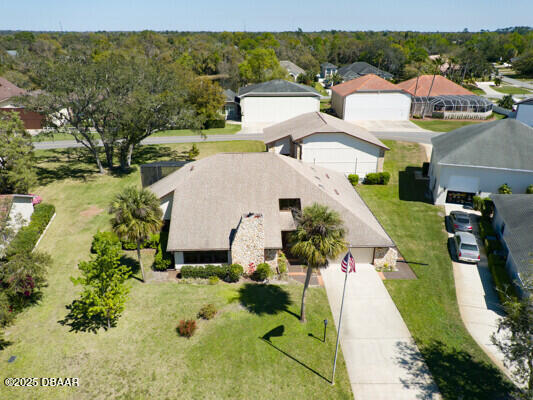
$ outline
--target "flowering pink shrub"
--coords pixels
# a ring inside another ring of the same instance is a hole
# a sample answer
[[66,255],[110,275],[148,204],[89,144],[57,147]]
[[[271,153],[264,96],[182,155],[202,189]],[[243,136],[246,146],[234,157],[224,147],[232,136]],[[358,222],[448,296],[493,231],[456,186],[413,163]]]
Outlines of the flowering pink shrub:
[[252,276],[254,273],[256,269],[255,263],[251,262],[248,266],[247,273],[248,276]]
[[41,203],[42,201],[42,197],[38,195],[29,193],[29,195],[33,196],[32,203],[34,206]]

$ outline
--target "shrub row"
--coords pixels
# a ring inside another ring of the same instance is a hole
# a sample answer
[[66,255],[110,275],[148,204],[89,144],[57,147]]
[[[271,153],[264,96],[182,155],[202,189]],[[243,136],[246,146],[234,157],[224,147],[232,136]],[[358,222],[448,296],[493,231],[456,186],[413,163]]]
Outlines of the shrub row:
[[496,234],[489,220],[485,218],[481,218],[479,224],[479,230],[480,236],[484,241],[487,236],[496,236]]
[[[99,231],[94,235],[93,240],[91,247],[91,252],[94,252],[95,243],[101,240],[109,241],[114,244],[121,243],[123,249],[128,250],[136,250],[138,245],[134,242],[125,241],[121,241],[118,236],[114,232],[110,231]],[[148,240],[144,241],[141,245],[141,249],[148,248],[157,249],[160,243],[160,234],[156,233],[151,235]]]
[[483,217],[487,218],[491,216],[493,212],[494,208],[494,206],[493,202],[489,197],[483,198],[479,196],[474,196],[473,199],[473,208],[476,210],[481,212]]
[[158,271],[165,271],[171,266],[172,262],[172,258],[171,254],[166,251],[168,240],[168,232],[162,231],[158,238],[160,239],[157,245],[157,248],[154,260],[153,268]]
[[225,119],[213,119],[211,120],[207,120],[205,123],[205,129],[222,128],[224,128],[226,124],[226,123]]
[[507,301],[507,297],[518,299],[518,295],[514,286],[505,267],[506,261],[504,258],[495,254],[490,254],[488,257],[488,264],[496,290],[499,299],[502,304]]
[[30,222],[27,226],[21,228],[10,243],[6,251],[6,255],[8,258],[16,254],[31,252],[34,248],[42,233],[43,233],[55,212],[55,207],[50,204],[42,203],[35,206]]
[[355,187],[359,182],[359,176],[356,174],[350,174],[349,176],[348,174],[348,179],[353,186]]
[[369,185],[387,185],[390,179],[390,173],[386,172],[380,172],[378,173],[370,173],[365,176],[363,183]]
[[237,282],[243,274],[243,267],[238,264],[233,264],[229,265],[216,265],[194,266],[183,266],[181,269],[181,278],[195,278],[208,279],[213,276],[216,276],[220,279],[229,282]]

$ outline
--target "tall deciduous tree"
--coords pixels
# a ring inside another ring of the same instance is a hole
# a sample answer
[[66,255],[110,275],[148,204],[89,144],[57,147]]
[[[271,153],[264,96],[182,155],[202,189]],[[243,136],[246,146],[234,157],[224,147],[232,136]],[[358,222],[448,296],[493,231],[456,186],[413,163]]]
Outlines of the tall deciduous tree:
[[17,113],[13,112],[8,112],[4,113],[0,113],[0,194],[10,194],[15,193],[24,194],[28,193],[30,186],[35,183],[35,175],[33,167],[34,159],[33,147],[31,137],[24,128],[24,126]]
[[239,66],[239,70],[242,82],[245,83],[258,83],[275,79],[282,79],[287,76],[287,72],[280,64],[273,49],[258,48],[249,51],[244,61]]
[[81,262],[78,266],[82,274],[80,278],[71,278],[74,284],[82,284],[84,287],[79,299],[73,302],[72,309],[73,314],[78,317],[100,318],[106,322],[108,329],[111,328],[112,321],[116,320],[124,310],[124,306],[129,290],[124,283],[131,273],[129,268],[120,264],[120,259],[122,255],[120,244],[114,244],[108,241],[99,241],[95,246],[96,255],[89,261]]
[[315,203],[313,205],[306,207],[300,215],[297,215],[297,230],[292,234],[290,251],[292,255],[299,257],[307,263],[307,271],[302,295],[300,321],[306,322],[305,311],[305,298],[313,269],[328,267],[328,259],[335,258],[346,248],[346,243],[344,240],[345,231],[342,220],[337,212],[330,209],[326,206]]
[[159,231],[162,224],[162,213],[158,199],[152,192],[146,189],[138,189],[134,187],[129,187],[117,195],[112,202],[108,213],[113,214],[111,221],[113,231],[122,239],[137,243],[137,253],[143,281],[145,281],[145,275],[141,257],[141,243],[151,235]]

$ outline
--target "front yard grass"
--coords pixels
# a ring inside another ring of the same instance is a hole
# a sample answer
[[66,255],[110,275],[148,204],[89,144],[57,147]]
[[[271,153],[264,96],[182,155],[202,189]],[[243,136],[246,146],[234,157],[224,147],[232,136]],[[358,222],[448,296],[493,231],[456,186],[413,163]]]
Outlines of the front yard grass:
[[503,84],[499,86],[492,86],[493,89],[501,93],[506,94],[516,95],[517,94],[530,94],[531,92],[530,90],[520,87],[513,86],[509,85],[503,85]]
[[[308,324],[301,324],[297,318],[301,285],[293,284],[278,286],[236,284],[200,285],[165,282],[143,284],[134,278],[128,281],[131,290],[125,311],[114,328],[96,333],[75,331],[59,322],[67,315],[66,306],[75,299],[80,288],[73,285],[69,277],[78,275],[77,263],[88,258],[92,236],[99,230],[109,230],[108,204],[114,195],[128,185],[141,185],[138,169],[127,175],[117,174],[98,175],[90,159],[82,150],[37,151],[40,187],[34,189],[47,201],[56,205],[57,215],[39,247],[53,256],[53,263],[41,302],[19,315],[14,325],[7,329],[5,340],[12,342],[0,354],[2,382],[5,377],[79,377],[80,386],[76,388],[16,388],[0,387],[0,399],[108,399],[113,398],[136,399],[303,399],[307,398],[348,399],[353,398],[342,355],[338,364],[335,387],[329,384],[336,337],[333,329],[329,329],[325,344],[311,336],[321,337],[324,318],[333,321],[324,288],[311,288],[308,298]],[[212,321],[199,321],[199,330],[191,339],[180,338],[175,331],[180,319],[194,318],[200,307],[212,302],[220,309],[219,314]],[[138,163],[178,157],[189,148],[191,144],[175,144],[162,146],[142,146],[133,159]],[[199,143],[200,158],[222,151],[263,151],[263,142],[231,142]],[[153,249],[142,252],[146,261],[153,256]],[[283,336],[267,335],[275,328],[283,332]],[[6,363],[10,356],[17,356],[13,363]]]
[[385,284],[422,353],[443,396],[447,399],[492,399],[509,392],[509,384],[467,332],[460,316],[456,296],[452,266],[447,245],[447,237],[444,221],[444,209],[427,203],[424,197],[425,188],[414,180],[414,171],[419,170],[426,159],[425,151],[417,144],[384,141],[392,150],[386,153],[384,169],[392,174],[389,186],[358,186],[357,190],[397,245],[400,251],[419,279],[414,280],[386,280]]

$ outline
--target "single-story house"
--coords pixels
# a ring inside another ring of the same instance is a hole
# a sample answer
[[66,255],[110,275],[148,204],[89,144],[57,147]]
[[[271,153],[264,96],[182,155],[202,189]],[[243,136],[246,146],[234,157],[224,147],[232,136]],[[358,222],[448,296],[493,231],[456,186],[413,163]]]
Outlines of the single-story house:
[[327,62],[320,64],[320,78],[325,79],[337,73],[338,69],[337,66],[331,63]]
[[226,89],[224,92],[225,99],[224,110],[226,120],[230,120],[239,121],[241,117],[240,105],[236,93],[230,89]]
[[42,123],[43,117],[41,114],[31,111],[26,110],[25,108],[14,102],[14,97],[30,94],[29,92],[16,86],[5,78],[0,77],[0,112],[17,112],[24,124],[25,129],[29,130],[29,131],[42,129]]
[[435,204],[454,203],[471,204],[474,195],[487,196],[493,193],[497,193],[499,187],[506,182],[515,194],[524,193],[528,185],[533,184],[533,128],[526,125],[514,119],[507,118],[502,120],[466,126],[432,138],[433,149],[428,173],[430,178],[430,187]]
[[356,78],[370,74],[373,74],[385,79],[389,80],[393,78],[392,74],[386,71],[380,69],[365,62],[356,62],[344,66],[338,69],[338,74],[342,77],[344,81],[348,81]]
[[318,111],[301,115],[269,127],[264,130],[264,140],[268,151],[296,158],[310,164],[316,165],[345,174],[358,174],[361,180],[367,173],[383,171],[384,152],[389,149],[370,132],[363,128],[347,122],[333,116]]
[[286,69],[289,75],[296,81],[299,75],[304,74],[305,74],[305,70],[300,67],[292,62],[287,60],[283,60],[279,62],[282,67]]
[[491,115],[493,105],[491,101],[483,97],[476,95],[468,90],[440,75],[423,75],[397,84],[399,88],[412,95],[411,116],[425,116],[437,118],[452,119],[485,119]]
[[402,90],[392,83],[374,74],[369,74],[348,81],[332,87],[331,105],[337,116],[347,121],[374,120],[408,120],[411,106],[411,95]]
[[274,268],[277,264],[277,257],[282,249],[288,256],[288,234],[297,229],[292,210],[301,209],[314,203],[323,204],[339,212],[347,231],[345,238],[357,262],[362,263],[382,263],[395,264],[397,255],[393,242],[346,178],[342,174],[292,158],[269,152],[254,153],[220,153],[191,163],[149,187],[161,201],[164,219],[170,221],[167,251],[173,253],[177,270],[184,265],[228,263],[239,263],[246,268],[251,263],[268,262]]
[[494,210],[493,226],[508,253],[507,256],[506,267],[511,278],[515,283],[520,292],[524,294],[524,283],[527,278],[533,278],[533,236],[531,232],[533,228],[533,195],[529,194],[493,195],[491,197],[494,203]]
[[525,99],[517,103],[516,115],[516,119],[532,127],[533,127],[533,97],[531,98]]
[[320,95],[315,89],[308,86],[279,79],[251,85],[240,88],[238,95],[240,102],[243,126],[260,126],[265,127],[291,118],[308,112],[319,111],[320,105]]

